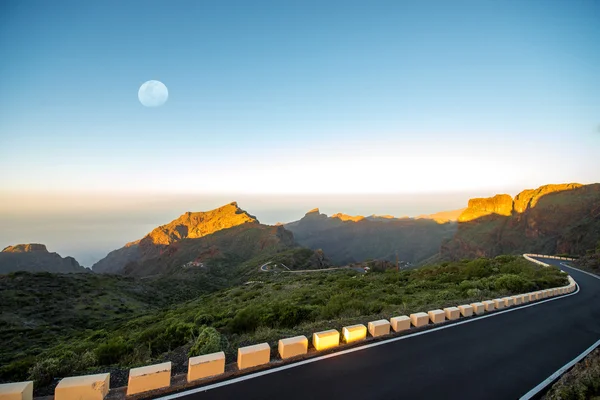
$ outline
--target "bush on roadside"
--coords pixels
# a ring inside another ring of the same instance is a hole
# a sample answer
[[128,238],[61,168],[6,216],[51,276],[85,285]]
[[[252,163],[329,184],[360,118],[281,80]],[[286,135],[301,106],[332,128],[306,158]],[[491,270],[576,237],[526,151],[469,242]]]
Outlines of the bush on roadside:
[[221,346],[222,340],[221,336],[217,330],[211,327],[201,327],[199,334],[189,352],[187,356],[195,356],[217,352],[221,350]]

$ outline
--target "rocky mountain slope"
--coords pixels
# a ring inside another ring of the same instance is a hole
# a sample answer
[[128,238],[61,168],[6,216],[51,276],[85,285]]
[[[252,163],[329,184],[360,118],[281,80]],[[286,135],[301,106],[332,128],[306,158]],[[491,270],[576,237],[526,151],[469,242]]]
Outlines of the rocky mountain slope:
[[584,254],[587,249],[593,248],[600,238],[600,184],[584,185],[572,183],[556,185],[546,185],[536,189],[524,190],[513,199],[510,195],[502,194],[489,198],[470,199],[468,206],[460,216],[457,230],[453,238],[442,245],[441,256],[445,259],[455,259],[479,257],[488,257],[504,254],[519,254],[525,252],[534,252],[552,254],[566,253],[571,254]]
[[243,210],[234,202],[211,211],[205,212],[186,213],[170,223],[160,226],[138,241],[126,244],[123,248],[113,251],[93,266],[94,272],[107,273],[116,273],[134,276],[145,276],[175,272],[187,268],[202,268],[237,265],[257,257],[266,257],[285,251],[295,252],[301,250],[294,240],[293,234],[280,226],[270,226],[261,224],[256,218]]
[[91,272],[82,266],[72,257],[62,257],[58,254],[49,252],[44,244],[18,244],[18,245],[6,247],[0,254],[0,274],[5,274],[17,271],[42,272],[63,273],[78,273]]
[[106,273],[120,273],[129,262],[142,262],[160,256],[168,246],[184,239],[193,239],[212,234],[218,231],[247,223],[258,223],[257,219],[239,208],[238,204],[234,202],[207,212],[188,212],[167,224],[157,227],[140,240],[128,243],[122,248],[111,252],[104,258],[96,263],[91,267],[95,272]]
[[456,223],[445,223],[441,224],[431,219],[396,218],[389,216],[373,216],[367,217],[336,214],[330,217],[324,214],[320,213],[319,209],[312,209],[302,219],[284,225],[286,229],[292,231],[297,242],[302,245],[314,249],[322,249],[335,264],[344,264],[363,261],[370,259],[382,259],[395,261],[397,253],[400,260],[417,263],[436,254],[443,240],[452,237],[456,228]]

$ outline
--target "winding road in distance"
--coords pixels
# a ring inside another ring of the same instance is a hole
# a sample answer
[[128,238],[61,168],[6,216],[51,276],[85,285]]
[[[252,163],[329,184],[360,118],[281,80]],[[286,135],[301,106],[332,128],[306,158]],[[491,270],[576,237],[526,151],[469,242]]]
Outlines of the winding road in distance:
[[537,258],[566,270],[576,281],[580,290],[572,294],[549,299],[535,304],[506,310],[434,329],[370,344],[338,353],[250,374],[237,379],[212,384],[167,396],[162,399],[212,400],[237,398],[250,399],[386,399],[517,399],[523,396],[600,340],[600,278],[560,265],[565,261]]

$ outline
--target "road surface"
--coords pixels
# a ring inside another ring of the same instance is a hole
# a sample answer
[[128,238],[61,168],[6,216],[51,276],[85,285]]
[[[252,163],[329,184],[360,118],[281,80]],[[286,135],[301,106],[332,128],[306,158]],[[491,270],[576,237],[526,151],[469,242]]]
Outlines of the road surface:
[[542,259],[569,272],[581,287],[578,293],[525,308],[518,308],[485,318],[474,319],[469,322],[374,346],[367,346],[359,350],[281,370],[275,369],[263,375],[259,373],[244,381],[204,386],[210,390],[202,390],[194,393],[184,392],[166,397],[193,400],[208,400],[241,398],[246,399],[387,399],[518,399],[591,346],[600,339],[600,280],[571,268],[560,266],[561,260]]

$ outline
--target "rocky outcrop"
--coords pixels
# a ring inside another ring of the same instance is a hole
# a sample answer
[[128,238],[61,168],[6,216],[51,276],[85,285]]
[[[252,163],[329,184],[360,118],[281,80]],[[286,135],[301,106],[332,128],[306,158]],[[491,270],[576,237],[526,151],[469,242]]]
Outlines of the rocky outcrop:
[[524,213],[527,209],[535,207],[539,199],[548,194],[563,191],[571,190],[584,186],[576,183],[571,183],[569,184],[553,184],[542,186],[537,189],[530,189],[522,191],[516,197],[515,196],[513,210],[518,213]]
[[103,259],[94,264],[92,268],[95,272],[106,273],[121,273],[127,264],[134,263],[140,263],[158,257],[170,246],[185,239],[198,239],[226,229],[246,224],[260,224],[256,218],[238,207],[238,203],[234,202],[213,210],[205,212],[187,212],[169,223],[158,227],[153,230],[142,239],[127,244],[122,248],[111,252]]
[[80,273],[91,272],[82,266],[72,257],[62,257],[58,254],[54,252],[50,253],[44,244],[20,244],[6,247],[0,254],[0,274],[4,274],[17,271],[40,272],[63,273]]
[[479,257],[491,257],[501,254],[519,254],[525,252],[552,254],[558,253],[581,254],[593,246],[600,238],[600,184],[584,185],[572,184],[548,185],[535,189],[524,190],[513,199],[507,195],[500,195],[487,199],[471,199],[468,206],[459,219],[458,230],[452,239],[444,243],[441,248],[441,256],[446,259],[455,259]]
[[490,198],[478,198],[470,199],[468,203],[468,207],[461,213],[458,219],[459,222],[465,222],[475,220],[475,219],[490,215],[510,216],[512,214],[513,206],[513,200],[511,196],[507,194],[499,194]]

